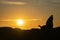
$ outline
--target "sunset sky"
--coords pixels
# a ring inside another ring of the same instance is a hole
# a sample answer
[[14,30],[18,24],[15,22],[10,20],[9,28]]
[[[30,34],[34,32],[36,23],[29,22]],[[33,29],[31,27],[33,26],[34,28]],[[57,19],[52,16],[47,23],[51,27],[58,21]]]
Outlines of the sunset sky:
[[24,26],[23,24],[22,29],[27,29],[34,28],[38,28],[39,23],[41,25],[45,25],[46,22],[50,15],[53,14],[54,18],[54,27],[59,26],[60,26],[60,0],[0,0],[0,27],[3,26],[8,26],[15,27],[19,27],[16,22],[16,20],[20,19],[24,20]]

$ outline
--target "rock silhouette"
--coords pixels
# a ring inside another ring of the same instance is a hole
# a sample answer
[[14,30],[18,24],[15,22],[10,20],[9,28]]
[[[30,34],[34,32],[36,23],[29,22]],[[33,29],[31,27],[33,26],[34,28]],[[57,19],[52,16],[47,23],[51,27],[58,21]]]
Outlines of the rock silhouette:
[[40,29],[47,30],[54,28],[53,27],[53,15],[51,15],[48,19],[46,23],[46,25],[40,26],[40,25],[38,26],[42,28]]
[[[48,20],[47,19],[46,25],[43,26],[37,25],[42,28],[40,29],[36,29],[26,30],[22,30],[17,28],[5,27],[0,27],[0,40],[60,40],[60,27],[56,28],[53,28],[53,15],[51,15]],[[48,31],[47,32],[47,30],[48,30]]]
[[46,24],[46,28],[49,29],[53,28],[53,15],[51,15],[47,21]]

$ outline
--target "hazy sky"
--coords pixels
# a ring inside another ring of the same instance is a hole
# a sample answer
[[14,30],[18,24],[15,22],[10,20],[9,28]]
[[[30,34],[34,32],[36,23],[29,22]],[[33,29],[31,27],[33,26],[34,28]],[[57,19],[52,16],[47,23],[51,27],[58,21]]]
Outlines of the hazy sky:
[[19,19],[24,19],[25,20],[25,24],[26,28],[31,28],[31,26],[34,27],[38,27],[38,24],[43,25],[44,25],[49,16],[52,14],[54,15],[54,26],[60,26],[60,0],[0,0],[0,26],[16,26],[16,22],[15,24],[14,20]]

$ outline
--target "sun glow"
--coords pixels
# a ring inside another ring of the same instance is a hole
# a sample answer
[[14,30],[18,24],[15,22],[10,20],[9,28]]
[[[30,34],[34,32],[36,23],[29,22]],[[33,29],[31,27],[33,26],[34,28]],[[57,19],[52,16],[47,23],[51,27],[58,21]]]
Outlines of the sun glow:
[[17,21],[17,25],[19,26],[23,26],[24,22],[24,21],[20,19],[18,20]]

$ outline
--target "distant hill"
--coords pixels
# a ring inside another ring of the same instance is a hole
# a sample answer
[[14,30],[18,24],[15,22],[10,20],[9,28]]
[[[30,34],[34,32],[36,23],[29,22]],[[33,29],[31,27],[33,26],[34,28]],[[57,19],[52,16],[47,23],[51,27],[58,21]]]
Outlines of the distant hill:
[[28,39],[33,40],[49,40],[56,39],[60,39],[59,35],[60,37],[60,28],[51,29],[47,31],[45,30],[37,29],[25,30],[21,30],[17,28],[14,29],[9,27],[1,27],[0,30],[0,40],[30,40]]

